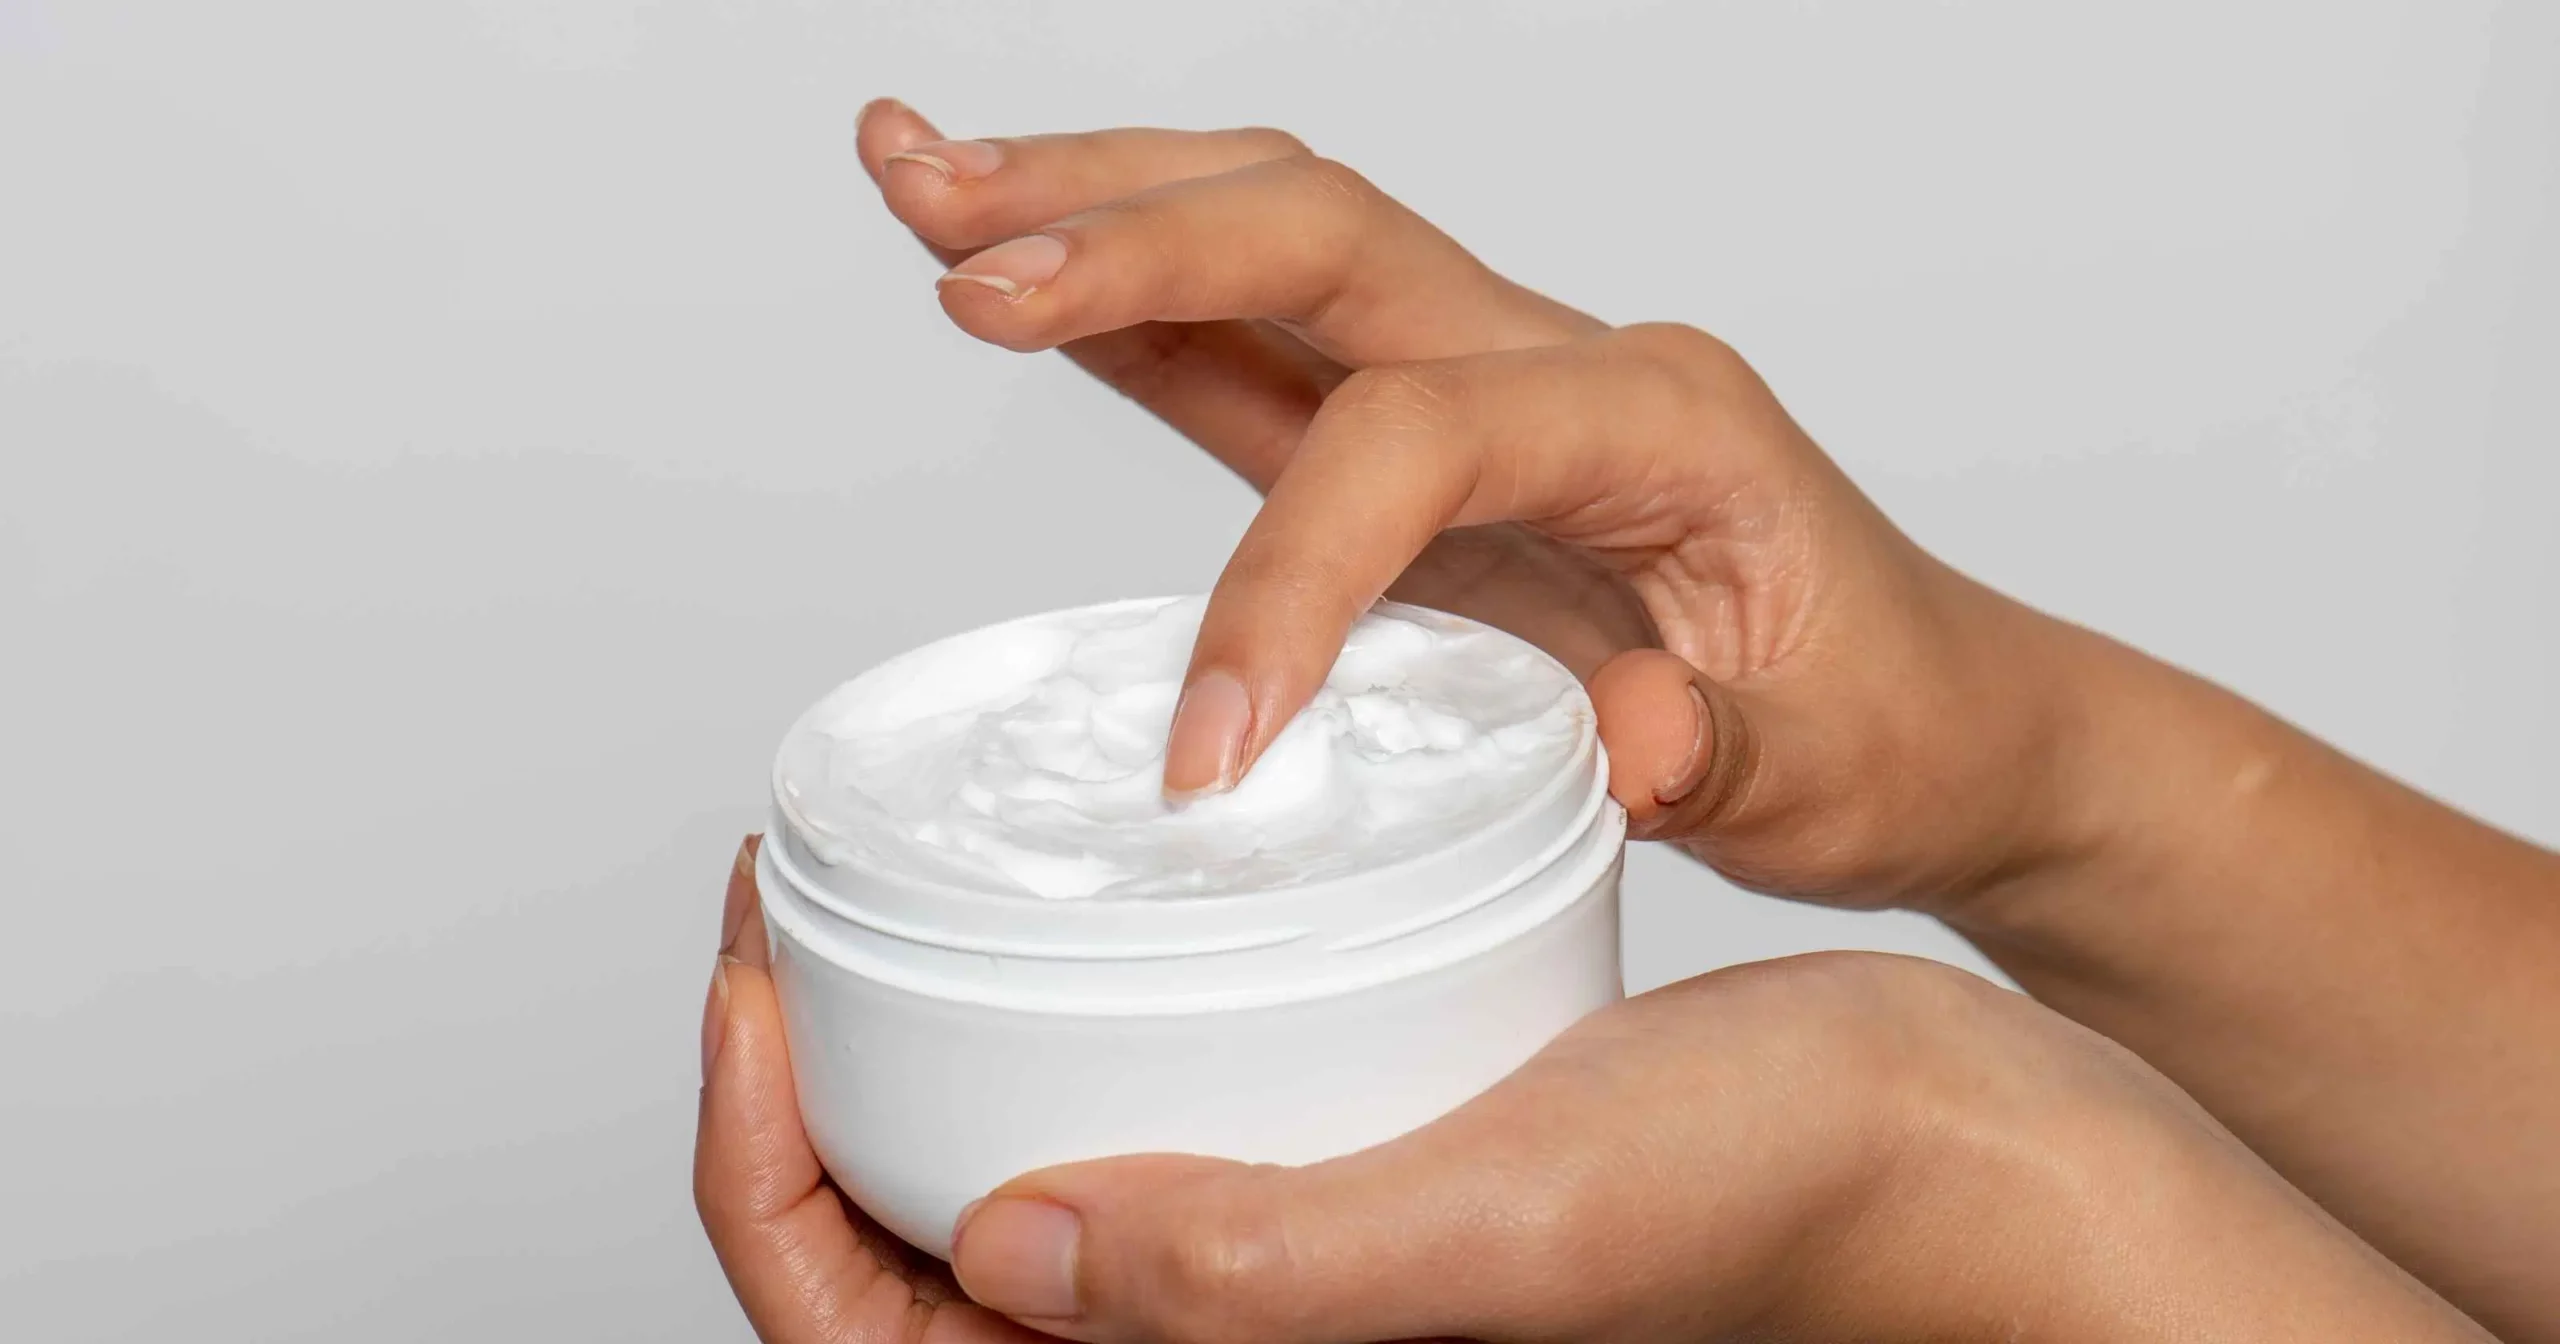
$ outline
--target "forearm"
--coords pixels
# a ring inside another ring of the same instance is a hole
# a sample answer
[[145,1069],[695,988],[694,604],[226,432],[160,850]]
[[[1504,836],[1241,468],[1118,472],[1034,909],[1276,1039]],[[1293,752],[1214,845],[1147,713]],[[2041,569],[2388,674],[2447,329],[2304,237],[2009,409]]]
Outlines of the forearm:
[[2074,745],[2062,789],[2069,857],[1941,912],[2036,997],[2132,1048],[2180,1083],[2277,1168],[2381,1249],[2511,1339],[2560,1339],[2560,1290],[2549,1278],[2551,1247],[2560,1246],[2560,890],[2560,858],[2432,803],[2215,687],[2093,636],[2065,630],[2051,652],[2070,672],[2062,738]]

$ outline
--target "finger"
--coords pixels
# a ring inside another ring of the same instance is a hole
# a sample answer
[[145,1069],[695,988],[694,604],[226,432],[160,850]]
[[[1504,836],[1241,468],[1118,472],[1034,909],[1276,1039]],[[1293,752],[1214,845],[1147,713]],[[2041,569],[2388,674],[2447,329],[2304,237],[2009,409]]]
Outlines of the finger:
[[1612,793],[1628,811],[1631,839],[1694,838],[1745,810],[1761,772],[1762,738],[1754,716],[1745,713],[1742,696],[1718,685],[1679,656],[1659,650],[1636,650],[1609,661],[1588,685],[1609,759]]
[[[855,134],[857,157],[876,185],[881,184],[889,159],[916,146],[943,138],[935,127],[921,115],[895,99],[883,98],[869,101],[857,114]],[[919,235],[919,239],[946,269],[966,255],[965,250],[941,247]]]
[[[1324,1344],[1424,1338],[1530,1339],[1707,1337],[1729,1323],[1708,1316],[1754,1311],[1748,1276],[1769,1258],[1768,1237],[1715,1213],[1720,1187],[1743,1184],[1718,1167],[1731,1154],[1783,1151],[1753,1127],[1776,1107],[1718,1106],[1718,1059],[1747,1060],[1746,1041],[1718,1041],[1690,1020],[1715,1017],[1694,1003],[1638,1002],[1589,1018],[1497,1086],[1419,1131],[1357,1154],[1304,1167],[1251,1166],[1196,1157],[1145,1156],[1059,1166],[1010,1181],[965,1215],[955,1240],[956,1275],[974,1299],[1050,1334],[1103,1344],[1127,1340]],[[1639,1330],[1624,1313],[1645,1303],[1674,1314]],[[1676,1037],[1705,1034],[1720,1053],[1669,1048]],[[1675,1300],[1683,1293],[1711,1304],[1704,1312]]]
[[[1246,322],[1205,324],[1145,324],[1065,342],[1061,351],[1089,373],[1143,406],[1260,489],[1267,488],[1322,398],[1343,372],[1291,355],[1292,342],[1274,341]],[[857,124],[857,154],[876,181],[883,181],[893,156],[943,139],[930,122],[895,99],[879,99],[865,106]],[[1155,172],[1172,172],[1187,165],[1219,169],[1233,166],[1241,157],[1208,158],[1212,152],[1237,157],[1252,149],[1232,135],[1225,142],[1181,145]],[[1122,155],[1126,189],[1136,190],[1157,180]],[[919,241],[948,269],[966,254],[920,236]],[[1058,208],[1033,220],[1042,222],[1107,197],[1061,198]],[[1088,183],[1102,174],[1086,172]]]
[[770,949],[762,928],[756,869],[762,836],[752,834],[745,837],[735,855],[726,886],[720,938],[720,954],[762,969],[767,964]]
[[852,1209],[827,1180],[799,1119],[772,981],[765,969],[723,956],[706,1006],[705,1073],[694,1172],[695,1202],[713,1248],[757,1336],[769,1344],[807,1344],[851,1338],[904,1338],[922,1322],[921,1336],[935,1344],[1029,1344],[1038,1337],[936,1285],[929,1257],[899,1245]]
[[1032,231],[1063,217],[1170,182],[1224,173],[1251,163],[1307,155],[1305,147],[1283,131],[1255,128],[1201,132],[1122,127],[1094,132],[977,140],[932,139],[911,143],[878,159],[875,177],[891,212],[921,237],[946,248],[972,251]]
[[1685,329],[1632,328],[1564,346],[1362,371],[1325,403],[1236,550],[1210,596],[1169,739],[1164,788],[1174,797],[1229,788],[1323,682],[1351,625],[1439,532],[1450,527],[1518,519],[1600,551],[1667,548],[1685,535],[1690,520],[1675,514],[1658,480],[1684,477],[1717,486],[1696,464],[1743,453],[1749,445],[1721,442],[1709,381],[1688,366],[1711,356],[1712,339]]
[[1258,161],[1214,176],[1171,181],[1059,219],[967,258],[947,274],[941,287],[945,309],[966,332],[1014,350],[1036,350],[1142,322],[1262,318],[1280,321],[1325,354],[1353,368],[1560,342],[1597,332],[1604,324],[1500,277],[1444,234],[1343,165],[1305,155]]
[[1455,1162],[1414,1143],[1384,1155],[1290,1170],[1171,1155],[1120,1158],[1051,1169],[1014,1181],[971,1210],[954,1245],[958,1278],[973,1299],[1043,1333],[1084,1341],[1166,1340],[1304,1344],[1461,1336],[1511,1337],[1488,1328],[1533,1305],[1513,1298],[1524,1267],[1544,1281],[1549,1196],[1525,1192],[1516,1161]]

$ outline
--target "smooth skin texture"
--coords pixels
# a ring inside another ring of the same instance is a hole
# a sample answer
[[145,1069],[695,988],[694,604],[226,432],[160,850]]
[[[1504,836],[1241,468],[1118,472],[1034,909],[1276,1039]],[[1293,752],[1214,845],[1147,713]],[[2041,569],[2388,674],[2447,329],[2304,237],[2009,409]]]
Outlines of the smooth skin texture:
[[[2510,1340],[2560,1338],[2560,1048],[2560,858],[2420,798],[2210,685],[1993,593],[1936,562],[1883,519],[1722,343],[1675,325],[1613,328],[1503,280],[1364,180],[1277,132],[1134,131],[953,143],[900,104],[866,108],[859,150],[891,210],[953,268],[937,288],[955,324],[1009,350],[1059,349],[1237,469],[1267,500],[1216,588],[1176,727],[1165,784],[1175,795],[1230,785],[1320,680],[1353,616],[1382,593],[1487,619],[1544,645],[1587,678],[1637,835],[1671,840],[1744,885],[1797,899],[1929,911],[1969,936],[2042,1001],[2134,1049],[2356,1233]],[[1038,1198],[990,1202],[961,1244],[964,1279],[1007,1223],[1066,1205]],[[2152,1282],[2152,1306],[2218,1301],[2209,1279]],[[1095,1237],[1142,1237],[1133,1215],[1084,1226],[1084,1265],[1111,1262]],[[1462,1240],[1469,1229],[1430,1222],[1419,1185],[1405,1238]],[[1104,1168],[1075,1189],[1154,1189],[1144,1168]],[[1704,1227],[1732,1211],[1709,1185],[1685,1189]],[[1085,1338],[1180,1337],[1111,1317]],[[1884,1216],[1838,1209],[1817,1242]],[[1675,1092],[1707,1085],[1664,1067],[1655,1084]],[[2247,1265],[2250,1245],[2228,1238],[2217,1264]],[[1317,1321],[1307,1337],[1369,1337]],[[2262,1285],[2306,1301],[2304,1280]]]
[[755,1329],[770,1344],[828,1341],[1185,1341],[1197,1344],[1332,1344],[1429,1338],[1578,1341],[2067,1339],[2486,1340],[2485,1334],[2294,1191],[2168,1082],[2128,1053],[2018,996],[1936,963],[1872,954],[1826,954],[1731,969],[1629,1000],[1588,1018],[1487,1094],[1413,1135],[1340,1160],[1287,1169],[1177,1156],[1123,1158],[1050,1169],[1013,1181],[961,1217],[956,1275],[877,1228],[826,1178],[801,1129],[755,895],[751,836],[731,871],[724,945],[707,1010],[696,1197],[712,1242]]

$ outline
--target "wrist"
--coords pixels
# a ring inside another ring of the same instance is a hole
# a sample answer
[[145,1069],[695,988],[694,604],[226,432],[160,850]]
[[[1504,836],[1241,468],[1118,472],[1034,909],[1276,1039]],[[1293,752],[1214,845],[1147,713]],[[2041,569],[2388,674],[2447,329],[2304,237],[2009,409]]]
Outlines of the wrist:
[[2116,738],[2127,731],[2120,689],[2131,677],[2125,661],[2148,662],[2130,649],[2022,604],[1951,570],[1940,568],[1927,609],[1934,651],[1921,654],[1919,665],[1936,669],[1937,694],[1906,699],[1904,737],[1919,760],[1898,771],[1906,794],[1904,828],[1921,842],[1893,896],[1895,903],[1953,922],[2026,893],[2068,884],[2117,859],[2128,771]]
[[2185,886],[2198,866],[2223,863],[2228,843],[2284,768],[2295,734],[2240,697],[2104,636],[1993,596],[2012,610],[2006,685],[2032,749],[2020,752],[2013,778],[2031,796],[2013,805],[2010,834],[1992,847],[1997,860],[1978,869],[1979,878],[1924,909],[1977,941],[2031,943],[2070,938],[2082,922],[2072,913]]
[[2486,1339],[2473,1324],[2295,1190],[2156,1071],[2125,1051],[2008,992],[1974,985],[1977,1002],[1966,1028],[1929,1052],[1895,1103],[1907,1134],[1844,1269],[1863,1297],[1891,1316],[1864,1323],[1866,1337],[2155,1339],[2163,1336],[2340,1341]]
[[1944,573],[1955,595],[1938,605],[1956,691],[1951,697],[1965,772],[1943,834],[1962,838],[1953,879],[1903,902],[1971,934],[2026,938],[2053,926],[2062,906],[2077,908],[2121,894],[2173,890],[2223,862],[2300,761],[2306,739],[2246,699],[2103,635],[2039,611],[1951,571]]

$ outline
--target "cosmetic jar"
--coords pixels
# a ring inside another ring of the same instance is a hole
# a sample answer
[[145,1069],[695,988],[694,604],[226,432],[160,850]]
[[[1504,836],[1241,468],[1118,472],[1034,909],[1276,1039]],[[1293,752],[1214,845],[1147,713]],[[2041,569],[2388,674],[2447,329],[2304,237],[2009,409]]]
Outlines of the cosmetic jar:
[[[1498,1081],[1581,1017],[1621,996],[1617,893],[1625,833],[1588,700],[1570,674],[1520,640],[1457,617],[1384,603],[1355,632],[1325,696],[1272,745],[1233,796],[1170,807],[1161,800],[1162,746],[1199,599],[1118,603],[1008,622],[925,646],[853,679],[807,712],[785,738],[756,874],[800,1105],[813,1146],[845,1193],[897,1236],[944,1257],[960,1210],[1012,1176],[1052,1164],[1127,1153],[1180,1152],[1267,1163],[1302,1164],[1370,1147],[1432,1121]],[[1469,730],[1470,705],[1516,700],[1503,725]]]

